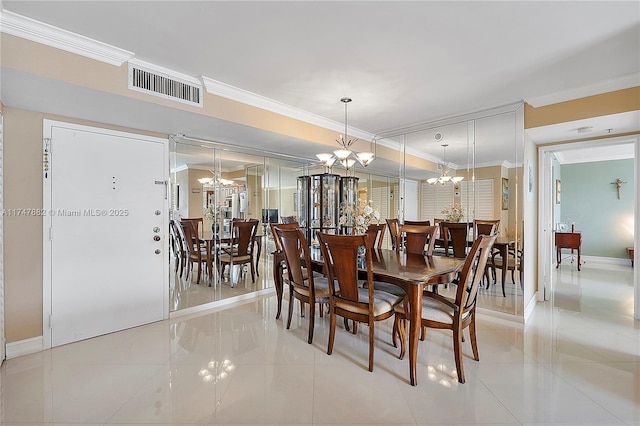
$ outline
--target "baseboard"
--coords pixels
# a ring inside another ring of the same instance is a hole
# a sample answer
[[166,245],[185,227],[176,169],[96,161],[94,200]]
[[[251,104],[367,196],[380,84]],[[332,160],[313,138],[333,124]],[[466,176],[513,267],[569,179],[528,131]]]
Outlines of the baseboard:
[[42,335],[37,337],[31,338],[15,342],[7,343],[6,346],[6,359],[10,359],[29,354],[39,352],[43,350],[43,339]]
[[524,322],[526,323],[529,318],[533,313],[537,304],[538,300],[537,299],[538,294],[537,290],[532,298],[531,298],[524,311]]
[[275,287],[264,289],[216,301],[172,312],[169,315],[169,319],[180,318],[191,315],[204,313],[206,311],[211,312],[221,308],[227,308],[232,307],[229,305],[237,305],[268,296],[275,295]]
[[497,318],[503,320],[505,320],[522,324],[524,320],[523,317],[516,315],[489,309],[483,308],[476,306],[476,311],[477,309],[478,314],[489,317]]
[[625,266],[631,267],[631,258],[613,258],[609,257],[589,256],[581,256],[581,261],[583,262],[583,266],[588,265],[592,263],[602,263],[610,265],[614,265]]

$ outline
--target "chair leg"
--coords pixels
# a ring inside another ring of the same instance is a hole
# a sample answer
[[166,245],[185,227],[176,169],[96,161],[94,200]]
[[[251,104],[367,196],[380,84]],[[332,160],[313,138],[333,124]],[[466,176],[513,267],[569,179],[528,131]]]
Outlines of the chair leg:
[[462,333],[458,325],[459,324],[454,324],[453,336],[454,352],[455,361],[458,378],[459,383],[465,383],[464,370],[463,366],[462,351]]
[[421,327],[420,340],[423,341],[425,340],[426,336],[426,326],[422,325]]
[[373,319],[370,319],[369,322],[369,369],[368,367],[369,372],[373,372],[374,354],[374,323]]
[[475,316],[475,314],[472,314],[473,316],[470,323],[469,328],[470,340],[471,342],[474,359],[475,361],[479,361],[479,357],[476,337]]
[[330,307],[330,326],[328,344],[327,354],[331,356],[333,348],[335,336],[336,324],[336,315],[334,311],[333,307]]
[[196,283],[199,284],[200,282],[200,281],[202,270],[201,262],[198,262],[198,266],[197,279]]
[[403,359],[405,355],[406,351],[406,334],[408,322],[406,318],[403,318],[398,321],[398,334],[400,341],[400,348],[401,350],[399,355],[399,359]]
[[251,266],[251,269],[252,283],[255,283],[255,272],[254,265],[253,261],[250,262]]
[[287,324],[286,328],[289,329],[292,320],[293,308],[294,302],[295,300],[293,296],[293,291],[290,286],[289,302],[288,315]]
[[312,345],[314,330],[315,306],[315,303],[311,300],[309,304],[310,305],[309,312],[310,312],[309,319],[309,330],[308,343]]

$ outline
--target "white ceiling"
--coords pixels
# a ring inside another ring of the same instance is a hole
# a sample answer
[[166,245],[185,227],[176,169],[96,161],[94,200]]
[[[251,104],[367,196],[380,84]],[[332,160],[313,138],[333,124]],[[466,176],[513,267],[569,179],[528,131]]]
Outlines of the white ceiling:
[[[203,76],[337,122],[344,122],[344,108],[338,100],[346,95],[354,99],[349,108],[349,125],[373,135],[470,112],[573,91],[640,73],[640,1],[507,2],[459,1],[402,2],[388,1],[363,2],[101,1],[4,1],[3,9],[133,52],[136,58],[199,78]],[[317,148],[290,138],[111,95],[2,68],[2,96],[4,105],[36,110],[172,134],[185,134],[200,138],[312,157]],[[424,155],[441,157],[442,147],[426,132],[421,139],[415,134],[415,149],[424,150]],[[465,164],[469,153],[453,146],[453,131],[445,141],[451,144],[446,156],[452,161]],[[498,138],[487,138],[481,152],[502,155],[504,148]],[[640,130],[640,120],[632,115],[622,122],[597,124],[617,129],[620,125]],[[566,129],[540,129],[540,141],[554,139],[553,131]],[[490,163],[490,158],[477,159],[477,163]],[[382,169],[394,166],[373,162]]]

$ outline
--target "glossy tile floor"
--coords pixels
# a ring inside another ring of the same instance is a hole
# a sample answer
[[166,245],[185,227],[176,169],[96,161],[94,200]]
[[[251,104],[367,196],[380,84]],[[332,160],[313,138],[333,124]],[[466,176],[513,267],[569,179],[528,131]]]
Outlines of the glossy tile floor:
[[472,424],[516,425],[520,424],[637,425],[640,421],[640,323],[632,320],[633,278],[631,267],[605,268],[586,264],[581,272],[564,265],[558,270],[554,300],[539,304],[527,326],[483,316],[478,319],[480,362],[472,361],[468,342],[464,347],[467,384],[456,382],[450,333],[429,330],[427,341],[419,344],[418,387],[408,385],[408,361],[399,360],[391,343],[391,320],[376,326],[375,371],[367,372],[367,327],[361,326],[358,336],[348,334],[339,326],[333,355],[327,356],[328,318],[317,318],[313,345],[306,344],[307,320],[300,317],[297,304],[291,329],[287,331],[282,319],[275,320],[275,297],[269,297],[199,316],[160,322],[6,361],[1,368],[0,417],[1,425],[23,424],[296,424],[300,425],[375,424],[415,425]]

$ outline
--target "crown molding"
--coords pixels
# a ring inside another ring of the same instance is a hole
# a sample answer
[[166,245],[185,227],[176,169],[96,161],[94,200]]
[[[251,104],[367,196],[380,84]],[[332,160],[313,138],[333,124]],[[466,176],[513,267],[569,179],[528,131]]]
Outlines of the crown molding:
[[120,66],[134,56],[134,53],[58,28],[48,24],[25,17],[3,9],[0,13],[0,28],[1,32],[80,55],[116,66]]
[[640,72],[621,76],[576,88],[536,97],[526,98],[525,102],[534,107],[540,107],[596,95],[626,89],[633,87],[640,86]]
[[[344,124],[291,106],[283,103],[243,89],[203,76],[202,80],[208,93],[219,96],[262,109],[281,115],[341,133],[344,131]],[[376,135],[348,126],[348,134],[362,140],[372,141]]]

